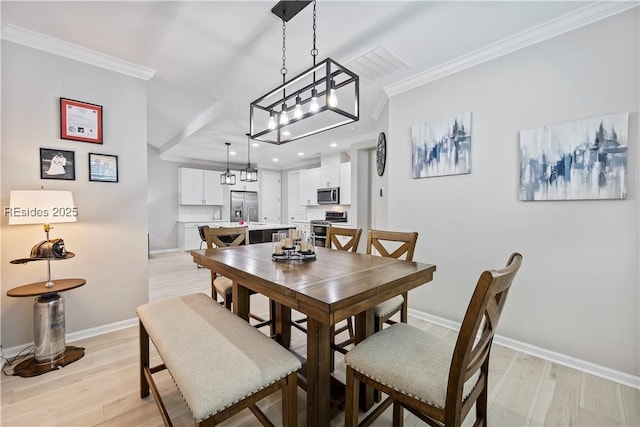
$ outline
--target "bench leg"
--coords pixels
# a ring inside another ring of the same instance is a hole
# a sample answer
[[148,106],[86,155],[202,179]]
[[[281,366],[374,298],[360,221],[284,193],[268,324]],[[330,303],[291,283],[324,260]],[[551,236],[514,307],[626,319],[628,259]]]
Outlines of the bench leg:
[[288,376],[286,384],[283,388],[282,393],[282,405],[283,427],[297,427],[297,373],[294,372]]
[[141,398],[146,398],[149,394],[149,385],[146,378],[145,373],[145,368],[149,370],[149,337],[147,332],[142,323],[139,320],[139,340],[140,362],[140,394]]

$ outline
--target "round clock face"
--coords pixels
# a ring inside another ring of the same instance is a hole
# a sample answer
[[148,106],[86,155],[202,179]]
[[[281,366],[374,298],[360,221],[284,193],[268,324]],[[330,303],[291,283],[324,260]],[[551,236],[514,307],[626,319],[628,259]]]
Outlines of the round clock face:
[[383,131],[378,136],[376,152],[377,170],[378,175],[381,176],[383,175],[385,169],[386,159],[386,137]]

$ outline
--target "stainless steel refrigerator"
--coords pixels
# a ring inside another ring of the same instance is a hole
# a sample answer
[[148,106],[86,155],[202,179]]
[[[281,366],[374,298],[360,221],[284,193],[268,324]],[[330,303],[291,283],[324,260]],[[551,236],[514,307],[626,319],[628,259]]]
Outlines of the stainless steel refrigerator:
[[241,220],[241,219],[248,222],[258,222],[258,193],[249,191],[231,191],[231,204],[230,221],[235,222]]

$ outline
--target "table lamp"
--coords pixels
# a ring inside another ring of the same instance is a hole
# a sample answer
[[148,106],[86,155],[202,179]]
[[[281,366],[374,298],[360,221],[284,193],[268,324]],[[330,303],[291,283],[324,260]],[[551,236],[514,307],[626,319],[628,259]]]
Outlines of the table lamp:
[[72,258],[74,254],[66,251],[62,239],[49,240],[50,224],[54,223],[77,222],[77,209],[74,205],[71,191],[55,191],[42,189],[40,190],[10,191],[10,207],[4,211],[9,215],[9,225],[25,225],[34,224],[43,225],[45,233],[46,240],[33,247],[30,257],[11,261],[11,263],[18,264],[34,261],[43,260],[47,261],[48,278],[45,286],[49,288],[54,286],[51,276],[50,260],[55,260]]

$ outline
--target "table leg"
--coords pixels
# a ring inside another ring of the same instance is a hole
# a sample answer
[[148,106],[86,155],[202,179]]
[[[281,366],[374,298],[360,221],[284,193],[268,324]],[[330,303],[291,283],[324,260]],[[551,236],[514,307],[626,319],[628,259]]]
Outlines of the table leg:
[[307,427],[316,427],[329,426],[330,418],[330,359],[331,355],[330,344],[330,326],[317,321],[308,317],[307,327]]
[[233,311],[240,317],[249,322],[249,301],[250,295],[248,289],[240,284],[234,280],[233,285],[232,295],[233,307]]
[[[355,322],[355,341],[356,345],[374,333],[374,309],[369,309],[356,315]],[[374,400],[374,389],[361,382],[360,385],[360,409],[366,412],[373,406]]]
[[276,341],[280,343],[283,347],[288,348],[290,347],[291,337],[291,308],[279,303],[275,303],[275,333]]

